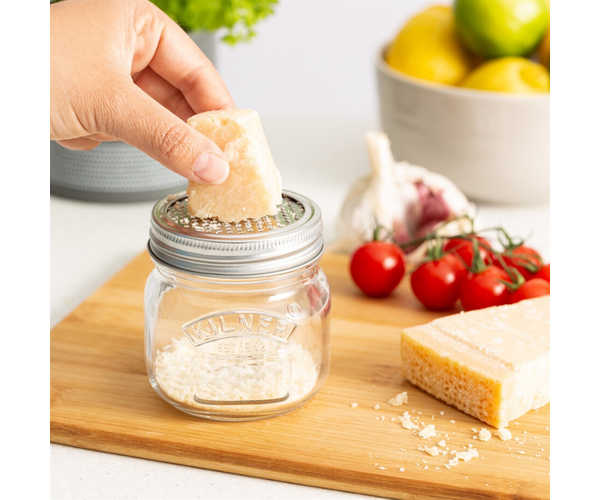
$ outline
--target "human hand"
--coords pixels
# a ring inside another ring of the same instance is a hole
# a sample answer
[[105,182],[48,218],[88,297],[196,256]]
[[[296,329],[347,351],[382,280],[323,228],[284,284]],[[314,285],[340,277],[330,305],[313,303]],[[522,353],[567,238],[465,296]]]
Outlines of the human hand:
[[139,149],[175,172],[195,182],[214,184],[224,182],[229,172],[229,164],[220,148],[212,141],[185,123],[190,116],[203,111],[236,108],[227,89],[213,65],[183,30],[163,12],[147,0],[65,0],[51,5],[50,124],[51,138],[68,149],[90,150],[106,140],[121,140]]

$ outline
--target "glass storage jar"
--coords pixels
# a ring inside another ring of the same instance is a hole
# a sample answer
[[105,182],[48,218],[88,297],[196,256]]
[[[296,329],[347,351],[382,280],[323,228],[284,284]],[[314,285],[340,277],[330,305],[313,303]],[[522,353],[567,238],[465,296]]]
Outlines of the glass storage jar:
[[310,199],[284,190],[282,204],[277,215],[225,224],[216,219],[199,219],[188,216],[186,192],[164,198],[155,205],[152,214],[148,250],[155,266],[148,279],[145,290],[145,338],[146,364],[150,383],[159,395],[176,408],[193,415],[210,419],[230,421],[254,420],[284,414],[299,407],[317,393],[328,375],[330,359],[330,336],[329,327],[330,293],[326,277],[318,265],[324,249],[320,209]]

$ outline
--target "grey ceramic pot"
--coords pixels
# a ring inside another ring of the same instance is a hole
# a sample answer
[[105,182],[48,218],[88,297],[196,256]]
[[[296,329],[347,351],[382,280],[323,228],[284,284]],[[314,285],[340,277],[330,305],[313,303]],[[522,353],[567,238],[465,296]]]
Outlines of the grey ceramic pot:
[[[133,202],[157,200],[171,193],[179,192],[187,187],[187,180],[164,167],[144,153],[129,145],[121,142],[104,142],[91,151],[74,151],[66,149],[51,140],[50,145],[50,192],[55,195],[81,200],[99,202]],[[216,36],[211,33],[189,33],[191,37],[216,67]]]
[[52,194],[75,199],[98,202],[135,202],[159,199],[173,192],[178,192],[187,187],[187,180],[171,171],[132,146],[121,142],[104,142],[91,151],[75,151],[66,149],[54,142],[50,142],[50,190]]

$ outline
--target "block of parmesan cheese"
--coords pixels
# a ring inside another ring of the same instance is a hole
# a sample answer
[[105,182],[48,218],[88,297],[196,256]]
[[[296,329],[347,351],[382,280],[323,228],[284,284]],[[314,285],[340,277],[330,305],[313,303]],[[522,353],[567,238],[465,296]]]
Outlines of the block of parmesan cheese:
[[278,206],[282,203],[280,174],[275,165],[257,112],[249,109],[232,109],[226,110],[210,111],[198,114],[188,119],[188,124],[215,142],[225,154],[230,164],[230,172],[228,177],[221,185],[207,185],[190,182],[187,190],[188,198],[188,208],[190,215],[201,218],[216,217],[225,222],[239,221],[248,218],[259,218],[263,216],[277,214]]
[[493,307],[444,317],[427,324],[405,329],[401,335],[401,372],[410,382],[438,398],[495,427],[503,427],[530,410],[544,406],[550,399],[550,296],[521,301],[512,305]]

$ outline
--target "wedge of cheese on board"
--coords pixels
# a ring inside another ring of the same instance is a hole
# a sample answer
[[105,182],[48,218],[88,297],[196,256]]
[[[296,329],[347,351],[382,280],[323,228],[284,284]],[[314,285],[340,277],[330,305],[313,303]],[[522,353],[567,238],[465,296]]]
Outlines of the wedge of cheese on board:
[[401,372],[410,382],[436,397],[495,427],[503,427],[530,410],[544,406],[550,399],[550,296],[525,300],[514,304],[466,312],[441,318],[427,324],[405,329],[401,336]]
[[225,154],[230,164],[230,172],[228,177],[221,185],[207,185],[196,183],[190,181],[187,189],[188,199],[188,210],[191,216],[202,218],[216,217],[223,222],[240,221],[247,218],[258,218],[268,215],[275,215],[282,200],[280,175],[275,165],[257,112],[249,109],[232,109],[226,110],[210,111],[198,114],[188,119],[188,124],[215,142]]

